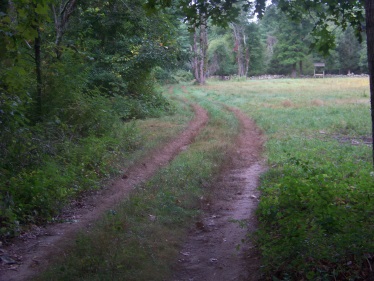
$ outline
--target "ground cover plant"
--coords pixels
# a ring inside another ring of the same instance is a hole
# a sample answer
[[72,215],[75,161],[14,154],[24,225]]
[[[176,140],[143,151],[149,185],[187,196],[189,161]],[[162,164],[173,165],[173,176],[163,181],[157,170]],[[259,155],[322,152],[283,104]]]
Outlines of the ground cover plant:
[[373,212],[374,208],[373,195],[374,179],[372,168],[370,149],[370,114],[367,78],[342,79],[288,79],[264,81],[249,80],[242,82],[211,82],[205,88],[205,92],[194,92],[201,97],[223,102],[240,108],[251,116],[264,131],[267,137],[266,145],[269,169],[263,176],[261,188],[262,195],[258,211],[260,226],[258,233],[258,245],[262,254],[264,273],[267,279],[281,280],[366,280],[372,277],[372,266],[374,249]]
[[[104,217],[89,234],[83,234],[79,236],[73,248],[68,251],[64,259],[59,261],[47,272],[36,280],[164,280],[170,273],[171,265],[175,263],[179,248],[186,234],[186,229],[198,215],[201,205],[209,199],[210,193],[209,185],[220,170],[220,165],[225,159],[226,153],[237,133],[238,129],[237,121],[233,115],[218,105],[206,102],[202,104],[209,112],[210,120],[206,127],[192,144],[172,161],[168,167],[162,169],[148,182],[138,186],[127,200],[106,213]],[[157,120],[153,120],[152,127],[160,129]],[[178,87],[174,94],[179,97],[182,91]]]

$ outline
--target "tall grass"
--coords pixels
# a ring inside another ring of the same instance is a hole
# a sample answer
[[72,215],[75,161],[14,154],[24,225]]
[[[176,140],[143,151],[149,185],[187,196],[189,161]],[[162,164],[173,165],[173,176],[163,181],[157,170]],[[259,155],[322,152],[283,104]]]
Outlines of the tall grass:
[[203,92],[196,92],[201,99],[217,100],[240,108],[253,118],[266,134],[268,140],[266,144],[269,170],[262,178],[262,195],[258,211],[260,226],[258,233],[258,244],[261,249],[264,273],[267,279],[280,280],[365,280],[372,276],[372,268],[374,249],[374,204],[373,195],[374,181],[371,159],[371,147],[367,144],[370,134],[370,114],[368,78],[340,79],[290,79],[259,81],[231,82],[210,82]]
[[[237,123],[232,114],[213,104],[204,104],[210,115],[210,120],[206,128],[188,148],[175,158],[169,166],[161,170],[148,182],[137,187],[128,200],[109,211],[90,233],[80,235],[73,247],[65,253],[65,257],[55,262],[54,266],[36,280],[165,280],[170,273],[171,266],[175,263],[179,248],[186,234],[186,229],[198,215],[201,206],[209,195],[210,191],[209,186],[212,180],[219,171],[220,165],[225,159],[226,152],[237,132]],[[151,128],[159,128],[157,121],[153,120]],[[180,94],[180,89],[176,89],[175,95]]]

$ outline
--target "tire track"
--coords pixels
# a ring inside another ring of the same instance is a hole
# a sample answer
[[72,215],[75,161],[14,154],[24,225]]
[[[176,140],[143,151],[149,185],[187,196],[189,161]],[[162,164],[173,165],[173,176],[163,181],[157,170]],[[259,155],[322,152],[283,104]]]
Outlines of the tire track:
[[[260,174],[265,170],[263,160],[261,156],[264,139],[261,132],[254,122],[238,109],[232,108],[226,108],[234,113],[240,124],[240,132],[227,164],[228,168],[223,172],[214,187],[217,197],[212,203],[210,208],[202,217],[200,222],[196,223],[196,228],[192,229],[188,239],[180,255],[172,281],[198,281],[203,280],[208,281],[253,280],[260,280],[260,266],[257,251],[251,243],[242,244],[242,239],[246,239],[247,235],[256,229],[255,211],[257,207],[259,195],[257,187]],[[244,222],[244,227],[239,227],[239,223],[233,223],[232,220]]]
[[10,270],[0,271],[0,280],[5,281],[17,281],[30,279],[48,266],[48,261],[54,256],[63,254],[64,250],[72,246],[78,233],[88,231],[91,226],[108,210],[124,200],[135,186],[150,179],[161,167],[165,166],[188,145],[193,142],[195,138],[208,122],[209,118],[206,110],[196,104],[191,104],[195,116],[189,123],[187,128],[180,134],[163,146],[154,150],[148,155],[136,164],[126,170],[122,177],[116,180],[107,188],[85,198],[84,208],[80,207],[69,208],[69,215],[74,223],[63,223],[50,225],[44,228],[38,228],[38,233],[29,233],[27,238],[23,239],[17,239],[14,244],[4,250],[0,249],[0,256],[6,254],[20,259],[19,265],[14,266],[10,266]]

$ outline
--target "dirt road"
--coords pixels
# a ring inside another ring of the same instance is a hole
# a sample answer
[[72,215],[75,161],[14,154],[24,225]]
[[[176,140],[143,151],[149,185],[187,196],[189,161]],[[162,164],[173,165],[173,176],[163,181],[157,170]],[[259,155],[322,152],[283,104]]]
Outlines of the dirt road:
[[227,169],[221,176],[213,189],[218,195],[209,208],[204,214],[199,222],[191,229],[189,238],[180,254],[179,260],[172,281],[217,281],[244,280],[249,281],[260,280],[259,262],[258,253],[250,242],[242,243],[250,232],[254,231],[256,227],[255,210],[258,203],[259,194],[257,187],[260,174],[264,171],[264,164],[261,157],[263,138],[261,133],[252,120],[240,111],[231,108],[240,122],[241,131],[237,139],[235,148],[230,157]]
[[137,164],[131,167],[125,172],[121,178],[113,182],[111,186],[91,196],[85,198],[84,204],[76,204],[69,207],[64,215],[65,219],[72,223],[62,223],[50,225],[42,228],[37,227],[34,231],[24,234],[9,247],[4,248],[0,248],[1,265],[0,270],[0,281],[16,281],[27,280],[48,266],[48,261],[50,256],[62,253],[64,248],[70,246],[74,242],[74,238],[79,231],[84,231],[100,218],[104,212],[110,209],[125,198],[136,185],[149,179],[157,170],[166,165],[187,145],[191,143],[208,121],[208,114],[203,108],[195,104],[192,105],[195,116],[186,129],[178,136],[162,147],[157,149]]
[[[250,232],[255,230],[256,226],[255,213],[259,196],[257,189],[259,176],[264,170],[263,160],[261,156],[263,141],[262,134],[253,121],[237,109],[229,108],[239,121],[241,129],[229,158],[225,164],[226,168],[220,176],[214,187],[214,195],[210,204],[196,225],[191,228],[189,236],[182,250],[173,275],[172,281],[196,280],[194,281],[260,280],[258,255],[255,248],[249,243],[242,243]],[[66,248],[72,245],[77,234],[81,231],[88,231],[93,224],[108,210],[125,199],[136,185],[149,179],[157,170],[166,165],[182,150],[191,143],[208,121],[208,114],[204,109],[193,103],[194,118],[183,132],[168,143],[154,151],[140,162],[126,170],[120,179],[116,180],[107,188],[83,199],[84,203],[76,202],[69,207],[63,217],[72,223],[62,223],[50,225],[43,228],[37,227],[34,231],[24,234],[9,247],[0,249],[0,257],[13,259],[16,263],[2,263],[0,270],[0,280],[5,281],[28,280],[48,266],[49,257],[63,253]]]

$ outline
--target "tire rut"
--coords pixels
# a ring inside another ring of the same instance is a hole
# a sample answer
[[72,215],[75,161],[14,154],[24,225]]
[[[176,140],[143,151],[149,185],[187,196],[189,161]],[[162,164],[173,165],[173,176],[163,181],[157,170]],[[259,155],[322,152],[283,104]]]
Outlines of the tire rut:
[[121,178],[116,180],[107,188],[85,198],[84,208],[80,207],[70,208],[68,215],[74,223],[63,223],[50,225],[42,228],[38,228],[37,232],[31,232],[21,238],[16,239],[12,245],[4,249],[0,248],[0,256],[9,256],[18,258],[18,264],[12,265],[6,269],[0,271],[0,281],[27,280],[32,278],[48,266],[48,261],[54,257],[63,254],[65,249],[71,247],[76,236],[80,232],[88,231],[93,225],[105,212],[125,199],[133,189],[137,185],[148,180],[157,170],[166,165],[178,154],[194,141],[195,138],[207,123],[209,118],[206,110],[195,104],[190,104],[196,116],[189,123],[187,128],[179,135],[163,146],[154,150],[147,156],[138,163],[127,169]]
[[[215,184],[213,192],[217,193],[216,198],[211,202],[210,207],[203,215],[201,219],[191,231],[188,240],[182,250],[172,278],[173,281],[217,281],[244,280],[249,281],[260,280],[260,271],[259,256],[254,246],[250,242],[242,244],[242,240],[246,239],[247,235],[256,229],[255,211],[258,204],[259,192],[257,188],[260,174],[265,170],[262,154],[264,139],[260,130],[251,119],[239,110],[234,108],[226,108],[234,113],[240,124],[240,131],[233,150],[231,151],[227,166]],[[239,226],[239,221],[244,223],[244,227]]]

